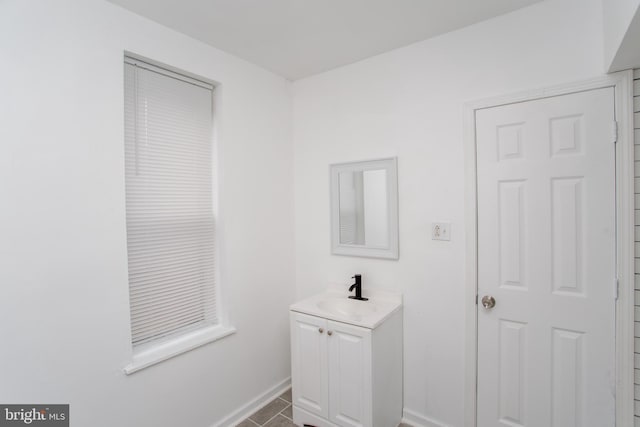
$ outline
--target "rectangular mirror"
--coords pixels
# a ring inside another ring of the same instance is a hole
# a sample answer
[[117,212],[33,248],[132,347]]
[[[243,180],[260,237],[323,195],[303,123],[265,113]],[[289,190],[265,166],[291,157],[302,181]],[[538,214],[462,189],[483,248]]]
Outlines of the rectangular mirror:
[[332,254],[397,259],[398,259],[398,212],[397,189],[397,158],[387,158],[378,160],[344,163],[330,165]]

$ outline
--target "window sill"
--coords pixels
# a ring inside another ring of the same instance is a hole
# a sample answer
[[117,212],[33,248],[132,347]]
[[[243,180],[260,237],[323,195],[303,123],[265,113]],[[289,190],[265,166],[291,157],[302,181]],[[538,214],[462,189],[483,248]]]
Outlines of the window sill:
[[132,362],[124,368],[125,374],[129,375],[143,369],[199,347],[206,344],[220,339],[236,332],[235,328],[229,326],[215,325],[186,334],[166,342],[154,345],[134,352]]

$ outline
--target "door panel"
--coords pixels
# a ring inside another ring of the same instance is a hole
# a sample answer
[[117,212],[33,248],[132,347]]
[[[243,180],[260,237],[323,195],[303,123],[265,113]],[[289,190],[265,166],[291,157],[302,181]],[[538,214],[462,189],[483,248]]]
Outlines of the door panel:
[[554,293],[570,296],[584,295],[582,291],[582,256],[583,252],[582,239],[584,232],[582,227],[583,207],[582,203],[583,197],[582,191],[584,178],[551,178],[551,198],[552,274],[552,280]]
[[499,416],[501,420],[506,420],[517,425],[525,425],[526,418],[524,392],[526,388],[525,380],[526,358],[526,324],[517,322],[501,320],[499,324],[500,330],[500,356],[499,376],[500,380],[499,389]]
[[327,347],[326,338],[327,320],[298,313],[291,312],[291,323],[292,379],[293,403],[298,406],[314,414],[328,418]]
[[584,411],[582,407],[583,401],[585,380],[583,366],[584,333],[553,328],[552,379],[552,425],[571,427],[583,425],[582,415]]
[[331,333],[328,337],[329,355],[329,395],[330,421],[340,426],[349,427],[368,426],[372,425],[371,414],[372,391],[371,380],[371,330],[337,322],[328,321],[328,328]]
[[614,119],[613,87],[483,109],[476,112],[478,223],[478,296],[491,295],[496,301],[493,309],[478,308],[478,427],[506,426],[555,427],[585,426],[602,427],[614,425],[614,394],[615,172],[615,149],[611,132]]
[[526,181],[517,180],[499,183],[499,213],[501,220],[499,224],[499,231],[500,239],[499,243],[500,287],[515,287],[522,290],[526,290],[527,285],[524,279],[524,229],[524,205],[523,207],[526,187]]

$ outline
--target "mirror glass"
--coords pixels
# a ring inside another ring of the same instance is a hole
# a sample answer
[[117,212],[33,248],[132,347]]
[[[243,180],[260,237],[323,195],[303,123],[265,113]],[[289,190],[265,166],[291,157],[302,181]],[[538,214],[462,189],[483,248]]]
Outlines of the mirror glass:
[[386,173],[385,169],[361,171],[347,171],[339,173],[339,204],[340,244],[366,245],[374,247],[388,247],[388,223],[387,200]]
[[345,255],[390,258],[398,259],[397,190],[397,163],[395,158],[337,164],[331,165],[332,237],[332,250],[334,254]]

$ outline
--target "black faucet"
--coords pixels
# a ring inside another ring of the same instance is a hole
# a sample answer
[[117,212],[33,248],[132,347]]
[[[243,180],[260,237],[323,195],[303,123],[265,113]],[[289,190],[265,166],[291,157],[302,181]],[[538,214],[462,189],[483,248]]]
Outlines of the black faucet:
[[355,296],[349,296],[349,298],[359,300],[366,301],[369,299],[367,298],[362,297],[362,290],[361,275],[357,274],[351,277],[355,279],[355,283],[349,287],[349,292],[353,292],[354,287],[356,292]]

